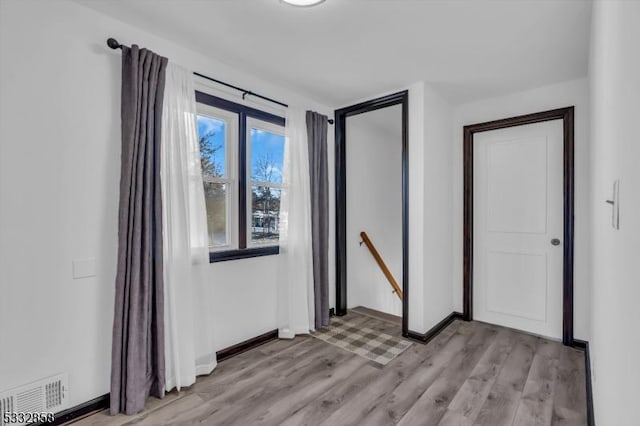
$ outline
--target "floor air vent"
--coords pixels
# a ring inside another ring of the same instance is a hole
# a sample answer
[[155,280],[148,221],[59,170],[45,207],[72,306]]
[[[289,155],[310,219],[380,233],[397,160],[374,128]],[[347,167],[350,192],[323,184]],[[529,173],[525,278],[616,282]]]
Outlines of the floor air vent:
[[0,426],[10,425],[23,425],[26,423],[5,423],[5,413],[42,413],[51,412],[55,413],[63,410],[67,408],[68,394],[68,373],[58,375],[41,380],[4,392],[0,393]]

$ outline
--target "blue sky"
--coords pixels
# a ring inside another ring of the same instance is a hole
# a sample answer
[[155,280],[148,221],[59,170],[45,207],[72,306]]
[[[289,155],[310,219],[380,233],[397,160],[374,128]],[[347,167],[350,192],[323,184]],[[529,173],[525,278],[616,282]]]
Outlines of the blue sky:
[[[256,164],[258,160],[268,154],[273,164],[273,182],[281,182],[282,178],[283,159],[284,151],[284,137],[263,130],[251,128],[251,172],[255,169]],[[222,148],[215,153],[213,161],[218,164],[224,173],[226,169],[224,160],[226,151],[224,144],[225,122],[214,118],[198,115],[197,120],[199,137],[211,132],[215,133],[208,139],[209,143],[214,146],[222,146]]]
[[257,161],[267,155],[269,155],[273,165],[273,182],[282,182],[283,157],[284,151],[284,137],[280,135],[275,134],[262,130],[252,128],[250,132],[251,138],[251,171],[255,170]]
[[225,123],[226,122],[209,117],[197,115],[198,133],[199,138],[200,138],[209,133],[213,132],[213,135],[208,139],[208,143],[214,147],[221,146],[221,149],[218,150],[213,157],[213,162],[218,164],[219,169],[224,176],[226,173],[226,165],[224,159],[225,158],[226,146],[224,146],[225,136]]

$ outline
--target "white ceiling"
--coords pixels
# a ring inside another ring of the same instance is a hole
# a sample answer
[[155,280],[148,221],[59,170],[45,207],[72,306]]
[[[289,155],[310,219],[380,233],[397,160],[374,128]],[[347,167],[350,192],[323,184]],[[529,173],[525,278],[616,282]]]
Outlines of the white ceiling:
[[588,58],[591,6],[590,0],[329,0],[319,6],[308,8],[296,8],[274,0],[76,0],[80,3],[237,67],[250,70],[255,74],[308,95],[330,106],[341,106],[420,81],[427,81],[453,103],[457,104],[586,76]]

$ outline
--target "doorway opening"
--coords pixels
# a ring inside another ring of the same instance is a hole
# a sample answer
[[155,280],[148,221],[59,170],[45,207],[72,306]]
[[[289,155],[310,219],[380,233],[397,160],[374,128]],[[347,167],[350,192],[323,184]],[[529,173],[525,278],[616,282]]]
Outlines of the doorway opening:
[[[346,315],[348,308],[361,304],[368,308],[402,317],[402,334],[406,337],[408,330],[408,113],[408,90],[335,110],[336,223],[336,316]],[[395,291],[387,274],[376,257],[375,250],[397,283],[400,291]]]

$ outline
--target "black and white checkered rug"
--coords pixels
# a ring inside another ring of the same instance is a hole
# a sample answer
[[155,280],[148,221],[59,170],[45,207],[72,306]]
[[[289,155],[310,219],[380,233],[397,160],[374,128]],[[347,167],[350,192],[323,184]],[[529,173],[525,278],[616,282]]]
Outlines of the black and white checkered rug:
[[317,338],[380,364],[384,366],[405,350],[412,344],[409,341],[383,333],[368,328],[355,325],[339,317],[333,317],[329,326],[316,331],[311,335]]

